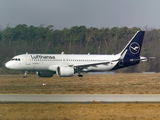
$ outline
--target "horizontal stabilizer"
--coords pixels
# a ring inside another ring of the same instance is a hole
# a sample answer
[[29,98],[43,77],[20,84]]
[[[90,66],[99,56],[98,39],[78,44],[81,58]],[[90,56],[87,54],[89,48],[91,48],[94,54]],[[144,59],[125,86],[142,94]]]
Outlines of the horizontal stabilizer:
[[148,61],[148,58],[146,57],[140,57],[140,59],[131,59],[129,60],[134,62],[135,61],[145,62]]

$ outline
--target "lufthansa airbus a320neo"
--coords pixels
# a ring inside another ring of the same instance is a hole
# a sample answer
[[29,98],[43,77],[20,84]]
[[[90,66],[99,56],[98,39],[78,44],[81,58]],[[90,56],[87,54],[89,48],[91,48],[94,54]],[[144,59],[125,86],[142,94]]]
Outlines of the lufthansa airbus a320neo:
[[140,54],[145,31],[137,31],[137,32],[125,47],[119,54],[113,55],[96,55],[72,54],[26,54],[18,55],[14,57],[4,65],[10,69],[16,70],[29,71],[36,71],[39,77],[51,77],[55,74],[56,74],[60,77],[68,77],[72,76],[76,73],[78,73],[78,76],[81,77],[83,72],[94,72],[105,71],[109,71],[139,64],[141,62],[147,61],[147,57],[141,57]]

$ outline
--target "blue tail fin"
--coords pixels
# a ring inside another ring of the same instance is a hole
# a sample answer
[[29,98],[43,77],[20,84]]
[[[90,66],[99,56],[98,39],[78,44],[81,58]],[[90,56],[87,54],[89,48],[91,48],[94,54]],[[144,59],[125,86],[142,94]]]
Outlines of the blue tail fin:
[[145,32],[146,31],[137,31],[137,32],[129,42],[126,46],[120,53],[121,57],[125,52],[125,56],[124,57],[126,57],[126,56],[132,58],[139,57],[140,55],[142,44]]
[[145,32],[146,31],[137,31],[137,32],[129,42],[123,50],[119,53],[120,57],[118,62],[112,70],[113,70],[126,67],[138,64],[139,62],[140,64],[141,59],[140,54],[143,40]]

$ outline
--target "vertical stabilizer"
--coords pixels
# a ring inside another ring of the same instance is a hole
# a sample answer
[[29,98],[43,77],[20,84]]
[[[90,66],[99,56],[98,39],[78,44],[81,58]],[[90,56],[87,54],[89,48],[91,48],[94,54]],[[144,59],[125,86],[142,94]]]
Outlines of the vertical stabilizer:
[[118,69],[130,66],[135,65],[139,63],[140,63],[141,59],[140,54],[143,40],[145,32],[146,31],[137,31],[137,32],[125,47],[119,54],[120,56],[119,61],[116,65],[112,70]]
[[140,55],[142,44],[145,32],[146,31],[137,31],[137,32],[125,47],[120,53],[120,55],[124,55],[122,54],[127,50],[126,56],[133,57],[139,57]]

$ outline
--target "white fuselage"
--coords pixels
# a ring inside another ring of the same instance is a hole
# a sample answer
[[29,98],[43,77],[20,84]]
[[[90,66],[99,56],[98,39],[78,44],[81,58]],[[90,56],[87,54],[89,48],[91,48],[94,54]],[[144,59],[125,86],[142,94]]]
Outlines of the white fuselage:
[[[6,63],[6,67],[12,69],[17,70],[34,71],[45,70],[56,71],[58,66],[73,66],[84,65],[93,64],[88,67],[87,66],[80,71],[108,71],[112,69],[117,63],[118,61],[108,63],[105,62],[119,59],[120,55],[116,54],[118,55],[76,55],[52,54],[23,54],[14,57],[9,61]],[[100,63],[102,64],[96,64],[96,63]]]

